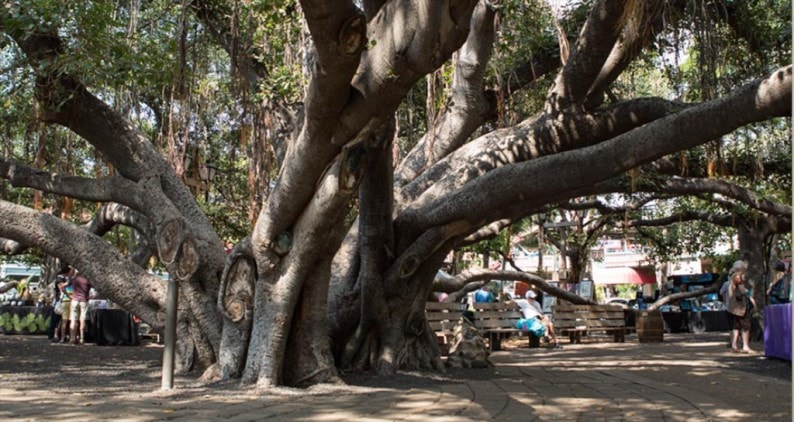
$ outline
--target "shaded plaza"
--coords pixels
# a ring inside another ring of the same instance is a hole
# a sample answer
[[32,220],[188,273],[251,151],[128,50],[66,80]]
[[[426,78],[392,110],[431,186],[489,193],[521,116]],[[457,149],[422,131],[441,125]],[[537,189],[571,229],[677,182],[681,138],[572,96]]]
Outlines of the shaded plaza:
[[[758,355],[733,354],[727,347],[728,332],[708,332],[704,334],[666,334],[664,343],[639,343],[633,334],[622,345],[595,338],[560,350],[526,348],[524,340],[507,342],[505,350],[491,354],[492,368],[451,370],[445,374],[404,372],[394,377],[377,377],[364,374],[348,375],[348,386],[317,386],[307,390],[282,388],[260,391],[254,388],[241,388],[235,383],[206,385],[193,375],[177,375],[174,390],[160,391],[161,346],[149,345],[138,347],[116,347],[52,345],[42,336],[0,336],[0,418],[22,420],[212,420],[251,421],[269,418],[280,420],[519,420],[523,421],[592,420],[791,420],[791,363]],[[761,343],[751,345],[761,351]]]

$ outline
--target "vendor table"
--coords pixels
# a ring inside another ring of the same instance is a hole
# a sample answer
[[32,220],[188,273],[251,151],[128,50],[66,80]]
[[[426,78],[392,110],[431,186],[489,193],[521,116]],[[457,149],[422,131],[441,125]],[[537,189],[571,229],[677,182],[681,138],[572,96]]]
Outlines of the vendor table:
[[86,341],[92,341],[99,345],[139,345],[140,341],[137,324],[135,323],[131,314],[123,310],[117,309],[92,309],[89,313],[89,323],[87,337]]
[[706,331],[730,331],[731,325],[728,315],[727,311],[721,310],[719,311],[702,311],[701,315],[706,327]]
[[7,334],[27,334],[46,335],[50,325],[51,319],[54,315],[52,307],[48,306],[43,307],[29,306],[14,306],[6,305],[0,307],[0,332]]
[[[692,310],[687,312],[662,312],[662,316],[667,330],[672,333],[684,332],[689,330],[689,322],[694,318]],[[730,321],[726,311],[702,311],[701,316],[704,323],[706,331],[730,331]]]
[[791,335],[792,327],[792,311],[791,304],[779,304],[777,305],[769,305],[764,308],[764,344],[765,356],[778,358],[790,361],[792,360],[792,339]]

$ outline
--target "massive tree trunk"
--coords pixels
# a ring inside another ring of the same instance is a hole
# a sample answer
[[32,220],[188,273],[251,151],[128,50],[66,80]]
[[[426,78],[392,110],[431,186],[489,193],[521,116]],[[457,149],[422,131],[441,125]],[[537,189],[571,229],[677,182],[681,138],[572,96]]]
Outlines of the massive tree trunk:
[[[465,39],[474,1],[430,6],[422,3],[393,2],[383,5],[367,26],[362,14],[353,6],[329,8],[319,2],[306,1],[303,5],[309,29],[314,40],[316,62],[307,94],[303,131],[289,147],[277,186],[257,222],[252,239],[254,255],[259,274],[255,289],[253,327],[243,379],[264,386],[285,383],[298,385],[335,379],[336,374],[327,337],[326,318],[321,314],[327,293],[332,257],[342,239],[346,206],[368,168],[374,173],[370,178],[376,185],[383,184],[381,169],[392,171],[382,152],[392,136],[390,117],[405,94],[418,78],[438,67]],[[366,225],[360,231],[368,245],[387,235],[381,229],[371,229],[371,224],[391,214],[388,208],[367,210]],[[362,276],[363,292],[375,287],[380,251],[367,250],[360,266],[369,272]],[[299,365],[283,371],[287,344],[308,345],[311,352],[296,357]],[[404,21],[404,32],[391,32],[391,21],[406,10],[412,10],[411,19]],[[367,38],[379,40],[376,45],[365,51]],[[427,43],[428,37],[438,37],[440,43]],[[371,310],[364,310],[368,321],[374,317]]]
[[765,282],[768,272],[767,266],[768,258],[766,249],[767,243],[767,239],[774,233],[773,227],[766,218],[761,218],[755,221],[741,221],[737,226],[738,237],[742,259],[748,263],[746,278],[752,291],[753,297],[757,306],[753,317],[762,321],[763,309],[766,303],[766,291]]

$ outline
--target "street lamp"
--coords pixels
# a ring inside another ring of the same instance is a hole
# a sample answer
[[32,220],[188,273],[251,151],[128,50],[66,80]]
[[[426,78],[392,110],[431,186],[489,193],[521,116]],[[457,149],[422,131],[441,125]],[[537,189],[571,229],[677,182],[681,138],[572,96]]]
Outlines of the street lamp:
[[211,160],[207,160],[203,167],[200,170],[200,175],[201,179],[205,182],[212,183],[217,175],[218,168]]
[[183,162],[183,173],[187,173],[191,167],[193,159],[191,155],[187,153],[184,157]]
[[209,193],[210,187],[213,182],[214,181],[218,171],[218,167],[210,160],[207,160],[204,165],[200,170],[200,177],[206,184],[205,197],[205,201],[209,203]]

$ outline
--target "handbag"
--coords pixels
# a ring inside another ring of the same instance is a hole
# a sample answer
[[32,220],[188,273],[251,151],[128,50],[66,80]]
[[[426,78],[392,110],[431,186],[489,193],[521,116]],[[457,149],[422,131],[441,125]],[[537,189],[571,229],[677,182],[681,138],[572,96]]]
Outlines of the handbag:
[[54,304],[53,309],[54,313],[58,315],[62,315],[64,309],[64,305],[62,301],[59,301]]
[[532,333],[538,337],[543,337],[546,333],[546,329],[542,322],[539,319],[535,318],[526,319],[522,318],[517,321],[515,327],[523,331]]

